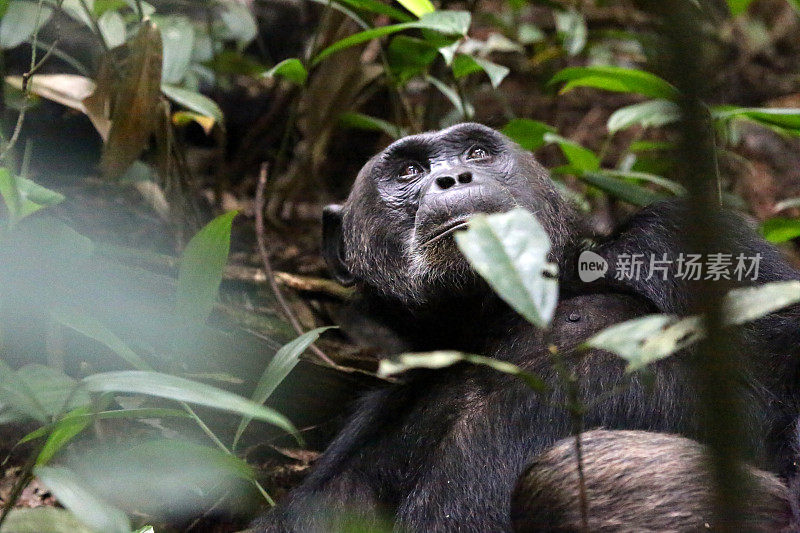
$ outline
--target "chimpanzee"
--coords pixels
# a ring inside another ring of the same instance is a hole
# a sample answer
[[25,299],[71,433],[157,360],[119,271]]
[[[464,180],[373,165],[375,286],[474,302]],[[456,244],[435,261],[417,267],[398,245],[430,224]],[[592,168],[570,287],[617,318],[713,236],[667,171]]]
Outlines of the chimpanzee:
[[[583,221],[558,192],[545,169],[527,152],[496,131],[478,124],[461,124],[444,130],[407,137],[395,142],[364,165],[344,206],[328,206],[323,217],[323,253],[338,281],[358,287],[360,307],[397,333],[409,350],[455,349],[510,361],[540,375],[550,387],[545,394],[534,393],[515,378],[482,368],[462,364],[440,371],[413,371],[402,383],[371,392],[356,406],[355,413],[304,483],[285,502],[255,525],[258,531],[335,531],[345,516],[376,524],[386,517],[402,531],[510,531],[510,496],[519,473],[544,449],[571,433],[572,426],[562,374],[553,369],[556,358],[579,377],[579,396],[586,408],[583,418],[585,428],[635,429],[700,437],[683,353],[652,365],[650,379],[624,372],[624,364],[610,353],[575,349],[579,342],[611,324],[653,312],[685,313],[691,287],[687,283],[657,276],[583,283],[576,278],[576,257],[590,248],[613,265],[624,254],[679,254],[679,226],[685,210],[678,201],[646,207],[610,238],[598,239],[584,230]],[[452,238],[472,214],[504,212],[519,205],[533,213],[551,238],[551,260],[559,266],[561,298],[549,331],[537,330],[505,305],[467,264]],[[800,339],[797,309],[761,320],[740,334],[749,363],[745,393],[752,412],[745,418],[755,460],[776,470],[788,459],[789,428],[796,412],[797,366],[793,358]],[[757,283],[800,278],[774,248],[735,220],[737,241],[722,248],[761,256]]]
[[[714,528],[711,500],[712,482],[708,470],[708,457],[703,447],[695,441],[674,435],[640,431],[626,431],[592,430],[581,434],[581,443],[588,530],[593,532],[648,531],[699,531]],[[518,533],[533,533],[545,531],[581,531],[583,527],[579,503],[579,481],[574,438],[567,438],[560,441],[537,457],[520,478],[512,496],[511,514],[514,531]],[[744,502],[743,527],[754,532],[796,531],[789,490],[776,475],[748,466],[744,471],[751,488],[750,497]]]

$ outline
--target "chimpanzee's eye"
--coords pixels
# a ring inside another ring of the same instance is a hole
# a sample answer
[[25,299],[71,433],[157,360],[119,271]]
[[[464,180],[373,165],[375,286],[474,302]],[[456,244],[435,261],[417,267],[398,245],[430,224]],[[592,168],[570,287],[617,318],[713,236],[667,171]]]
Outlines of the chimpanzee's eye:
[[402,170],[398,176],[402,179],[411,179],[424,172],[424,170],[420,164],[416,163],[408,163]]
[[490,157],[489,152],[481,146],[473,146],[467,153],[467,160],[478,160],[485,159]]

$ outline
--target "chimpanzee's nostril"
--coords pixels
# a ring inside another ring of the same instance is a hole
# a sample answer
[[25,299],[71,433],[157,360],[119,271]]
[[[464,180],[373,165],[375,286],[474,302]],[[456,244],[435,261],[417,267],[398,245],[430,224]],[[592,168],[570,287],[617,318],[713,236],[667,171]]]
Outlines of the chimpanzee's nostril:
[[458,175],[458,182],[464,184],[470,183],[472,180],[472,176],[471,172],[465,172]]
[[440,189],[444,190],[449,188],[455,185],[456,181],[453,177],[449,176],[443,176],[436,178],[436,183]]

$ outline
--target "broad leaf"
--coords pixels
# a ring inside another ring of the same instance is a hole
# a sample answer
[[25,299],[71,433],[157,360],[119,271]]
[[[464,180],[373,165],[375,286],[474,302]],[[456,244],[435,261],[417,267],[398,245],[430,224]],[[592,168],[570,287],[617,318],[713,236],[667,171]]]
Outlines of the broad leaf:
[[[581,180],[615,197],[637,206],[645,206],[665,198],[663,194],[657,193],[623,179],[613,173],[599,171],[588,172],[579,175]],[[621,176],[626,173],[620,173]]]
[[42,506],[34,508],[18,508],[11,511],[3,525],[2,532],[19,533],[97,533],[97,531],[89,528],[67,510],[58,508]]
[[0,402],[9,406],[19,412],[44,423],[68,409],[89,405],[90,400],[85,391],[75,390],[77,384],[74,379],[58,371],[43,365],[27,365],[16,371],[11,370],[6,364],[0,361]]
[[229,392],[201,383],[170,375],[153,372],[131,371],[122,371],[96,374],[84,378],[82,382],[87,391],[103,393],[110,392],[133,393],[159,397],[177,401],[196,404],[236,413],[267,422],[284,430],[299,439],[299,434],[288,419],[272,409],[256,404],[251,401]]
[[194,25],[185,16],[171,16],[157,19],[157,25],[160,31],[163,53],[161,79],[161,84],[179,84],[183,79],[191,61],[195,35]]
[[529,119],[519,118],[511,121],[500,131],[526,150],[533,151],[545,144],[544,136],[548,133],[555,133],[555,128],[539,121]]
[[571,167],[581,172],[594,171],[600,168],[601,161],[592,151],[575,142],[554,133],[544,133],[543,140],[547,143],[556,143],[559,147],[569,163]]
[[233,218],[238,214],[235,210],[216,218],[199,231],[191,240],[184,251],[180,263],[178,281],[176,310],[180,316],[196,323],[203,323],[210,314],[215,303],[230,248],[230,237]]
[[87,416],[78,417],[74,415],[89,415],[89,408],[83,407],[73,411],[54,425],[47,440],[36,459],[36,465],[41,466],[45,465],[68,443],[76,436],[82,432],[93,420]]
[[421,368],[432,369],[438,369],[448,367],[458,363],[468,363],[486,366],[498,371],[515,376],[521,379],[532,389],[538,392],[546,392],[549,387],[540,377],[513,364],[503,361],[481,356],[452,351],[438,351],[426,353],[405,354],[389,359],[381,359],[378,371],[379,376],[386,377],[392,376],[409,370]]
[[455,79],[459,79],[473,73],[482,71],[486,73],[489,78],[491,85],[496,89],[511,70],[506,67],[497,64],[485,59],[462,54],[457,54],[451,65]]
[[587,340],[585,344],[589,347],[613,352],[628,361],[627,372],[638,370],[649,364],[658,361],[695,342],[703,336],[700,320],[696,317],[690,317],[680,320],[673,316],[665,315],[649,315],[620,323],[604,329]]
[[77,481],[78,477],[75,473],[64,467],[52,467],[40,466],[35,469],[35,473],[40,479],[52,492],[61,504],[70,511],[80,520],[95,531],[101,531],[105,533],[129,533],[131,529],[130,522],[124,513],[89,491]]
[[782,281],[764,284],[759,286],[734,289],[726,295],[723,303],[725,307],[725,320],[727,324],[737,325],[752,321],[793,304],[800,302],[800,281]]
[[282,77],[300,86],[304,85],[307,79],[308,73],[300,60],[295,58],[290,58],[282,61],[277,64],[271,69],[264,73],[264,77]]
[[549,261],[550,241],[546,232],[532,214],[519,207],[506,213],[489,215],[478,214],[469,220],[469,230],[455,233],[455,239],[460,249],[472,266],[490,285],[501,298],[530,322],[540,327],[546,327],[552,318],[558,298],[557,266]]
[[677,122],[681,116],[680,108],[673,102],[661,99],[650,101],[632,105],[621,108],[614,112],[608,119],[607,126],[609,132],[613,133],[627,128],[633,125],[638,125],[645,128],[652,127],[658,127]]
[[661,78],[645,71],[611,66],[593,66],[591,67],[569,67],[559,72],[551,80],[549,84],[566,83],[560,92],[565,93],[577,87],[592,87],[617,92],[640,94],[652,98],[675,100],[679,94],[676,88]]
[[8,5],[0,23],[0,49],[7,50],[15,47],[21,44],[33,34],[37,27],[43,26],[52,16],[52,8],[40,2],[34,2],[19,0],[11,0]]
[[391,72],[397,82],[402,85],[412,78],[424,73],[438,55],[438,48],[426,40],[414,38],[403,35],[398,35],[391,40],[387,50],[387,58]]
[[555,10],[553,13],[555,20],[557,30],[561,34],[563,41],[563,47],[569,56],[574,56],[580,53],[584,48],[587,42],[588,32],[585,19],[581,13],[574,9],[570,9],[565,11]]
[[800,219],[793,219],[781,217],[776,217],[763,222],[761,226],[761,234],[769,241],[775,243],[782,243],[800,237]]
[[[332,327],[321,327],[307,332],[280,348],[265,369],[251,397],[252,401],[258,404],[262,404],[266,401],[299,361],[300,355],[314,342],[319,338],[320,334]],[[238,427],[234,439],[234,448],[251,420],[249,417],[244,417]]]
[[105,41],[110,48],[114,48],[123,44],[126,38],[126,30],[124,21],[122,17],[119,13],[112,11],[107,11],[96,21]]
[[214,101],[207,97],[199,93],[193,91],[170,85],[161,85],[161,90],[166,97],[175,102],[183,106],[204,116],[212,118],[217,123],[222,125],[224,120],[222,111]]

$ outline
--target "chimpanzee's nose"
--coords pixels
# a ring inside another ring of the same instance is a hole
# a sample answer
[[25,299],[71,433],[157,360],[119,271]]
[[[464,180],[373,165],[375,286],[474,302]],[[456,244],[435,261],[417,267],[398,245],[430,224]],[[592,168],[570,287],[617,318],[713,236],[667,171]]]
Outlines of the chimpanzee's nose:
[[449,189],[457,184],[467,184],[472,182],[473,177],[471,171],[465,171],[457,174],[453,173],[453,175],[449,174],[437,177],[435,181],[436,186],[441,190],[445,190]]

